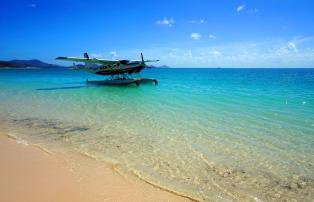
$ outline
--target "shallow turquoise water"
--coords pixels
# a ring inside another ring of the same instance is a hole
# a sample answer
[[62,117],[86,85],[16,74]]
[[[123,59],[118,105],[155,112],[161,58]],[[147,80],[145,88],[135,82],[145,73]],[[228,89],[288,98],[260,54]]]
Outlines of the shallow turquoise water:
[[0,70],[0,119],[9,125],[11,134],[28,141],[46,146],[50,144],[58,144],[91,156],[99,160],[107,161],[123,171],[136,173],[139,177],[156,185],[199,200],[228,201],[272,201],[285,200],[312,201],[314,197],[314,69],[148,69],[141,75],[159,79],[159,85],[148,85],[120,87],[86,87],[85,79],[102,79],[100,77],[81,72],[62,70]]

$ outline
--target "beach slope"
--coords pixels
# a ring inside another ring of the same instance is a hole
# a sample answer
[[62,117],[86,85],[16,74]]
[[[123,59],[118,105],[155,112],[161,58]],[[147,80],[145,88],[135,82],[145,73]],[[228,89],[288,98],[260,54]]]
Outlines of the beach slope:
[[80,155],[68,157],[57,154],[51,154],[33,145],[27,145],[27,143],[20,142],[8,137],[8,133],[4,130],[1,130],[0,135],[0,201],[13,202],[23,201],[24,202],[50,202],[48,201],[59,202],[74,201],[79,202],[88,201],[90,202],[97,201],[189,201],[189,200],[152,186],[139,180],[125,177],[116,172],[108,165]]

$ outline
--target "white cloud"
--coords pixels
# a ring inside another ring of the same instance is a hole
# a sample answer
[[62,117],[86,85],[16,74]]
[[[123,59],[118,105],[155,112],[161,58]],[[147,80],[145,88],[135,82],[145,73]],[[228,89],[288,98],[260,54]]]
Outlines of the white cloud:
[[172,18],[167,19],[169,18],[167,18],[162,19],[164,20],[160,20],[156,21],[156,24],[160,25],[169,26],[167,27],[172,27],[175,22],[176,21]]
[[111,51],[110,53],[110,57],[115,58],[119,57],[118,56],[117,52],[115,51]]
[[203,24],[207,22],[203,19],[198,19],[200,20],[189,20],[188,23],[195,24]]
[[243,4],[243,5],[238,6],[236,10],[238,11],[236,12],[239,12],[245,9],[246,5]]
[[27,5],[27,7],[34,8],[38,7],[37,6],[35,3],[31,3]]
[[188,42],[181,42],[176,45],[166,46],[153,46],[143,49],[128,49],[120,50],[118,53],[126,58],[135,59],[139,58],[139,53],[143,52],[146,59],[160,59],[160,62],[156,65],[161,65],[165,64],[174,67],[252,67],[302,67],[314,67],[314,36],[298,36],[288,40],[273,38],[268,38],[267,40],[244,42],[222,43],[213,45],[200,43],[194,43],[194,47]]
[[183,54],[184,57],[191,58],[193,57],[192,51],[190,50],[189,50]]
[[217,57],[222,55],[223,54],[219,51],[215,50],[212,52],[213,55]]
[[190,37],[195,40],[199,40],[201,37],[202,36],[198,33],[191,33]]
[[287,47],[294,52],[298,52],[298,50],[294,42],[288,42]]
[[276,53],[279,55],[283,55],[287,54],[296,53],[298,52],[298,49],[295,43],[296,42],[294,42],[290,41],[292,42],[287,42],[286,44],[282,46],[278,49],[277,49]]
[[216,39],[216,36],[212,34],[209,34],[209,38],[212,39]]

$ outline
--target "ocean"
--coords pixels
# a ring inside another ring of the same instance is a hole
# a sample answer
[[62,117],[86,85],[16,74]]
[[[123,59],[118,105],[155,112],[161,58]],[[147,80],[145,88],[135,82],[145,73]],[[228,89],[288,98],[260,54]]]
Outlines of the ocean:
[[295,201],[313,201],[314,197],[314,69],[264,69],[242,68],[230,69],[164,68],[160,69],[145,69],[140,76],[156,78],[159,85],[152,84],[123,86],[86,86],[86,79],[95,80],[103,77],[82,72],[60,69],[50,69],[44,70],[28,69],[0,70],[0,121],[7,125],[11,135],[28,144],[36,144],[47,149],[62,148],[78,152],[100,161],[108,163],[121,172],[131,173],[156,186],[199,201]]

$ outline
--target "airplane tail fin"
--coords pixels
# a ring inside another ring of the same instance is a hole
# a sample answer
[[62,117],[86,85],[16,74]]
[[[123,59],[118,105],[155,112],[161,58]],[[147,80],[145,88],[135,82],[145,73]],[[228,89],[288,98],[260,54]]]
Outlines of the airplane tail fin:
[[[93,66],[91,63],[87,62],[85,62],[85,67],[88,68],[92,68]],[[90,59],[88,54],[86,51],[84,54],[84,58],[88,60]]]
[[141,54],[141,65],[145,66],[145,63],[142,52]]
[[84,53],[84,58],[87,59],[89,59],[89,56],[87,52]]
[[141,65],[144,66],[145,66],[149,68],[152,66],[148,66],[144,63],[149,62],[147,63],[153,62],[157,62],[160,60],[144,60],[143,55],[141,52]]

